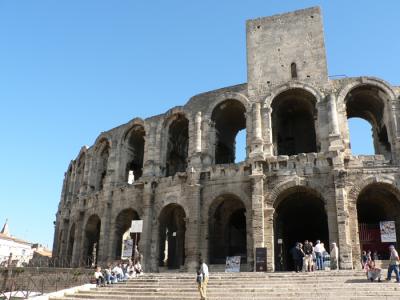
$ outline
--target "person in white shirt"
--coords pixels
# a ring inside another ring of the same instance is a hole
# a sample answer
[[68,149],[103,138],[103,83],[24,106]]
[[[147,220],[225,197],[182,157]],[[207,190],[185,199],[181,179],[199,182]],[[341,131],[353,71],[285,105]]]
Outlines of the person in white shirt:
[[203,259],[200,259],[199,263],[200,265],[200,271],[203,277],[203,283],[201,286],[200,292],[202,300],[207,299],[206,292],[207,294],[207,288],[209,277],[209,272],[207,264],[205,263]]
[[104,281],[104,277],[101,271],[101,268],[99,267],[97,267],[95,271],[94,276],[96,280],[96,286],[105,286]]
[[316,243],[315,247],[314,245],[314,250],[316,257],[317,270],[323,270],[323,254],[325,251],[324,245],[322,244],[321,244],[320,240],[317,240]]

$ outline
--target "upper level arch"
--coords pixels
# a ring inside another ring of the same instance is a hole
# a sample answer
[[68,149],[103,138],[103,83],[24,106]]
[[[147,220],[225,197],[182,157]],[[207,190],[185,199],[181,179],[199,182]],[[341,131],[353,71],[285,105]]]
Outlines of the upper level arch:
[[94,189],[97,191],[102,190],[105,183],[106,177],[107,176],[108,162],[109,158],[111,149],[111,144],[108,139],[104,138],[103,138],[98,141],[98,142],[95,147],[95,156],[94,154],[95,160],[95,171],[94,175],[95,175]]
[[144,153],[145,143],[145,130],[143,122],[137,121],[132,123],[124,133],[123,135],[121,151],[121,159],[125,165],[124,172],[124,181],[130,183],[138,179],[142,176],[143,172]]
[[275,155],[293,155],[303,153],[318,152],[317,136],[318,122],[318,114],[316,105],[320,101],[321,97],[314,89],[302,84],[290,84],[292,85],[283,86],[275,91],[266,101],[266,105],[269,105],[272,109],[271,117],[272,125],[272,136],[274,152]]
[[[377,79],[361,78],[362,79],[349,83],[340,91],[338,99],[339,104],[343,109],[347,119],[356,118],[360,118],[366,121],[371,125],[372,131],[372,137],[375,153],[384,155],[387,159],[391,158],[393,136],[393,132],[396,132],[396,123],[395,116],[392,115],[391,110],[392,105],[391,102],[395,99],[395,95],[392,89],[384,82]],[[350,134],[347,129],[344,133],[345,138],[350,141]]]
[[236,138],[239,131],[246,130],[246,116],[247,110],[242,101],[234,99],[225,99],[222,101],[218,101],[218,105],[215,106],[211,114],[211,119],[214,126],[214,132],[211,133],[211,144],[214,145],[214,159],[216,164],[234,163],[236,156]]
[[171,114],[167,114],[168,116],[163,123],[163,144],[162,149],[164,157],[164,172],[165,176],[172,176],[179,172],[185,172],[188,164],[189,135],[189,120],[183,110],[179,109]]

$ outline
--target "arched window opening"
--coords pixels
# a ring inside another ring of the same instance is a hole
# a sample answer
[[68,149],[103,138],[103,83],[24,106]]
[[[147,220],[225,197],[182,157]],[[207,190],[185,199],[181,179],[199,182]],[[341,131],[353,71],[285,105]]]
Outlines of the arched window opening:
[[85,154],[83,153],[79,158],[77,167],[76,172],[75,189],[74,194],[79,194],[80,189],[83,183],[84,174],[85,162]]
[[64,205],[69,199],[70,201],[70,197],[71,193],[70,190],[71,185],[72,171],[72,166],[70,166],[67,172],[65,180],[67,182],[65,182],[64,199]]
[[188,127],[189,123],[188,119],[182,114],[176,114],[173,121],[170,124],[168,131],[167,151],[166,160],[166,176],[172,176],[179,172],[185,172],[187,167],[189,135]]
[[306,240],[311,241],[315,244],[316,240],[320,240],[328,249],[329,245],[329,235],[327,217],[323,201],[317,193],[310,189],[299,187],[294,187],[283,192],[276,201],[277,205],[275,209],[274,216],[275,250],[275,262],[276,270],[285,271],[294,270],[294,263],[290,253],[291,249],[299,242],[303,243]]
[[301,153],[317,152],[315,121],[317,117],[316,104],[316,100],[313,95],[306,91],[301,89],[292,89],[278,95],[272,102],[272,128],[274,148],[275,155],[295,155]]
[[297,79],[298,75],[297,77],[297,68],[296,63],[292,62],[294,63],[291,63],[291,78],[293,79]]
[[144,147],[145,139],[144,141],[145,132],[143,126],[138,125],[133,127],[128,133],[126,137],[126,147],[127,161],[125,175],[125,179],[130,183],[137,180],[142,176],[143,170]]
[[99,191],[103,189],[105,182],[107,174],[108,160],[110,151],[110,147],[108,143],[105,143],[101,148],[98,159],[97,164],[97,177],[96,190],[98,190]]
[[133,209],[125,209],[120,212],[117,217],[115,223],[115,235],[116,239],[115,248],[116,246],[115,255],[115,259],[124,259],[132,257],[132,252],[128,253],[127,249],[129,244],[133,245],[134,244],[138,245],[140,238],[140,234],[135,235],[130,233],[130,228],[133,220],[139,220],[139,216],[137,212]]
[[88,220],[85,227],[84,252],[85,266],[92,266],[96,265],[98,261],[99,249],[100,234],[101,224],[100,218],[96,215],[92,215]]
[[363,251],[371,251],[372,253],[376,252],[379,259],[389,259],[387,248],[389,244],[381,241],[380,222],[390,221],[394,221],[396,236],[400,237],[400,205],[399,200],[392,190],[391,186],[384,184],[371,184],[362,190],[357,200],[357,211],[359,228],[360,250]]
[[[387,128],[387,124],[385,124],[385,93],[379,89],[371,86],[364,85],[354,88],[345,98],[347,118],[361,118],[368,122],[372,128],[372,136],[375,154],[379,154],[384,155],[386,159],[391,159],[391,145],[388,134]],[[354,135],[358,136],[359,132],[354,133],[350,132],[350,142],[354,139]],[[357,154],[368,154],[368,150],[367,148],[363,152]],[[353,144],[352,147],[353,152]]]
[[350,118],[348,121],[350,137],[350,147],[354,155],[364,154],[371,155],[375,154],[374,149],[373,136],[372,128],[371,124],[367,121],[363,119],[359,118]]
[[235,140],[235,163],[237,163],[245,160],[247,155],[246,150],[246,131],[244,128],[237,133]]
[[177,269],[184,265],[185,261],[185,236],[186,226],[185,221],[186,215],[183,208],[176,204],[168,204],[161,212],[159,218],[159,267],[166,267],[170,269]]
[[67,260],[70,264],[71,262],[73,252],[73,248],[75,240],[75,225],[74,223],[71,227],[69,235],[69,239],[67,249]]
[[[215,125],[215,164],[224,164],[233,163],[240,159],[235,157],[241,155],[243,158],[243,153],[241,152],[242,146],[236,144],[236,138],[240,130],[244,130],[244,134],[245,136],[246,122],[245,114],[246,110],[241,102],[231,99],[233,100],[227,100],[219,104],[214,110],[212,114],[212,120]],[[238,146],[240,150],[237,152],[236,150]],[[244,147],[246,147],[246,143],[244,143]],[[242,135],[238,137],[244,137]]]
[[246,210],[242,201],[231,195],[225,195],[217,198],[210,207],[209,226],[209,248],[210,264],[224,264],[227,256],[240,256],[243,263],[247,263],[247,242],[246,219]]

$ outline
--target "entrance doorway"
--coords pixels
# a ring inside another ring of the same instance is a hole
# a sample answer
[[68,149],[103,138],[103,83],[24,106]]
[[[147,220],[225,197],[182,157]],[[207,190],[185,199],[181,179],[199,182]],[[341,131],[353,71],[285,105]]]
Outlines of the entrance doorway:
[[275,246],[275,262],[276,270],[281,271],[287,271],[294,270],[294,266],[290,251],[294,247],[297,241],[302,243],[306,240],[310,240],[314,245],[316,240],[320,240],[328,249],[329,243],[329,235],[327,219],[323,201],[319,195],[313,190],[303,187],[294,187],[284,192],[277,200],[278,205],[275,209],[274,218]]
[[185,220],[186,216],[183,208],[177,204],[169,204],[161,211],[159,219],[159,266],[164,266],[170,269],[177,269],[184,265],[185,261],[185,230],[186,232]]
[[381,239],[379,223],[383,221],[395,221],[396,233],[398,239],[400,236],[400,205],[393,188],[390,185],[377,183],[369,185],[362,190],[357,200],[357,210],[359,229],[359,235],[361,251],[371,251],[372,255],[375,251],[379,259],[389,259],[388,247],[391,243],[397,246],[395,242],[382,243]]

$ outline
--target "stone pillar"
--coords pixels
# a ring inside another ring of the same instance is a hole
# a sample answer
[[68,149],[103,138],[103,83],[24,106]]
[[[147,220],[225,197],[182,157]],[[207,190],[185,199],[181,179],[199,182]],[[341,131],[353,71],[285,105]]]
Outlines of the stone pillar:
[[271,272],[275,270],[275,246],[274,225],[274,208],[272,207],[267,207],[264,211],[264,236],[265,246],[267,249],[267,271]]
[[97,260],[98,263],[104,263],[111,259],[112,259],[110,251],[110,247],[112,247],[110,238],[111,234],[111,227],[112,205],[112,193],[109,193],[106,199],[107,199],[102,211],[103,211],[101,218],[100,234],[99,241],[97,247],[99,247],[98,255]]
[[198,266],[198,262],[200,253],[200,225],[201,221],[200,216],[201,190],[201,186],[198,182],[197,178],[193,173],[193,179],[188,187],[187,200],[188,198],[189,208],[188,217],[186,220],[185,249],[186,262],[185,260],[186,270],[189,272],[194,272]]
[[340,130],[338,120],[337,108],[336,103],[336,98],[334,94],[329,94],[327,97],[329,108],[329,114],[330,118],[329,119],[330,124],[329,129],[329,151],[340,150],[344,149],[343,144],[341,138]]
[[83,248],[82,250],[83,244],[83,239],[85,238],[84,233],[83,223],[84,215],[79,215],[79,219],[76,221],[75,226],[75,235],[73,249],[71,263],[72,267],[78,267],[82,265],[81,260],[82,260],[83,252]]
[[271,115],[272,109],[269,107],[263,107],[261,111],[262,117],[263,132],[264,142],[264,148],[263,150],[267,157],[268,156],[273,156],[273,141],[272,134]]
[[260,107],[260,103],[257,102],[253,104],[252,111],[252,131],[251,152],[251,156],[258,155],[263,152],[262,151],[262,146],[263,142],[262,137],[261,114]]
[[350,226],[349,213],[347,203],[347,194],[345,188],[345,172],[340,170],[335,170],[334,178],[335,182],[336,213],[337,215],[338,233],[339,261],[341,269],[353,269],[352,258],[351,239],[350,230]]
[[252,175],[250,175],[252,182],[252,210],[251,214],[247,214],[248,217],[251,217],[253,246],[251,253],[248,253],[248,261],[250,266],[254,267],[254,253],[256,247],[265,247],[264,236],[264,176],[261,162],[253,162]]
[[142,265],[144,270],[147,272],[152,271],[156,271],[151,269],[151,259],[159,259],[157,258],[151,257],[151,247],[153,243],[152,238],[152,223],[154,207],[154,191],[156,187],[156,182],[150,182],[145,183],[144,187],[143,196],[143,214],[141,218],[143,221],[143,232],[142,232],[139,244],[139,251],[142,253],[143,257]]
[[202,131],[201,127],[202,123],[202,114],[200,111],[196,113],[195,120],[195,151],[196,153],[200,153],[202,150]]

